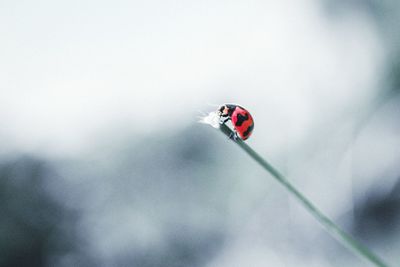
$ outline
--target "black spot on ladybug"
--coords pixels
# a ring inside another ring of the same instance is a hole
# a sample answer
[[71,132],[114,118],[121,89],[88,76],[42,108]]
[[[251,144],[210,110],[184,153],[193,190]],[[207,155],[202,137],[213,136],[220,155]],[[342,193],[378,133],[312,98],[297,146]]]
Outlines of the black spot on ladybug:
[[237,126],[241,126],[243,123],[244,122],[249,119],[249,116],[247,112],[244,117],[242,114],[238,113],[237,116],[237,121],[235,125]]
[[251,124],[243,134],[244,137],[245,135],[245,137],[249,135],[252,131],[254,128],[254,124]]

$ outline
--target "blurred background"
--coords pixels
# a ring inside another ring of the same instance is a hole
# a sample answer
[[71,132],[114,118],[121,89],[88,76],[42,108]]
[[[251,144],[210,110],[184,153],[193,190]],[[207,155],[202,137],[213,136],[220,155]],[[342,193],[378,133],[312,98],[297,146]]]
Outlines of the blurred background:
[[247,143],[279,169],[319,208],[358,240],[364,243],[393,266],[400,266],[400,30],[400,3],[394,0],[340,1],[327,0],[277,1],[69,1],[16,1],[0,2],[0,266],[104,266],[165,267],[362,266],[368,265],[350,253],[322,230],[318,223],[278,184],[254,162],[217,130],[197,123],[198,111],[209,112],[224,103],[239,103],[251,112],[255,120],[255,131]]

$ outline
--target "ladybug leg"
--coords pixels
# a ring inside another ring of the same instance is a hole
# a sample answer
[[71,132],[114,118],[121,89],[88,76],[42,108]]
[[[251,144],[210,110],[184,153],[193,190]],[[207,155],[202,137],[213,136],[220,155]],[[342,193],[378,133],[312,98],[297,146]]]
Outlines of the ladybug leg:
[[235,131],[234,135],[233,140],[236,141],[239,139],[238,133]]
[[225,124],[226,122],[230,120],[230,117],[221,117],[221,124]]
[[231,132],[228,138],[231,140],[237,141],[238,137],[238,135],[236,131],[235,132]]

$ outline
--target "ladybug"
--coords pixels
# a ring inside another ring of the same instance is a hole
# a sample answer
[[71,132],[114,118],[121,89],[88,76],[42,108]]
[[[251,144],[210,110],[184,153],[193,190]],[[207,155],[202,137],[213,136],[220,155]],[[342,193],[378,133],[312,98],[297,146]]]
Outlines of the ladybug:
[[242,140],[248,139],[251,135],[254,128],[254,121],[250,113],[244,108],[238,105],[232,104],[224,104],[218,109],[217,114],[220,118],[223,125],[228,121],[231,120],[235,131],[235,135],[229,137],[236,140],[239,135]]

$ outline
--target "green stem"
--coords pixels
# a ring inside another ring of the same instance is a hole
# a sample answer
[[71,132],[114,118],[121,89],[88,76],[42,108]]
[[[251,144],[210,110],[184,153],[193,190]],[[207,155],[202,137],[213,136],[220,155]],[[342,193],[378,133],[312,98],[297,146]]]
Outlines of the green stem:
[[[320,211],[301,193],[297,189],[277,170],[257,153],[249,146],[239,138],[234,142],[237,144],[251,157],[267,171],[297,199],[322,225],[328,233],[338,240],[338,241],[357,255],[368,262],[376,266],[383,267],[388,267],[388,265],[366,247],[354,239],[340,228],[332,221]],[[225,135],[229,136],[232,134],[232,130],[224,124],[220,125],[220,129]]]

